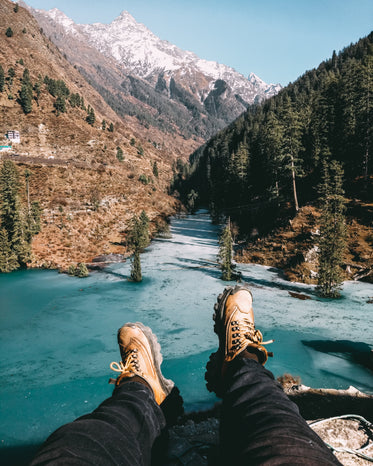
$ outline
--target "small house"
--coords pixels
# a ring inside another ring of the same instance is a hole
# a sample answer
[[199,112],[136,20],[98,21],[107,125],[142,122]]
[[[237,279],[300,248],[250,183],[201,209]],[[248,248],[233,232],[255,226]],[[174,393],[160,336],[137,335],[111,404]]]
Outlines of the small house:
[[21,142],[20,137],[20,133],[19,131],[11,130],[12,131],[7,131],[6,135],[5,135],[7,139],[13,143],[19,143]]

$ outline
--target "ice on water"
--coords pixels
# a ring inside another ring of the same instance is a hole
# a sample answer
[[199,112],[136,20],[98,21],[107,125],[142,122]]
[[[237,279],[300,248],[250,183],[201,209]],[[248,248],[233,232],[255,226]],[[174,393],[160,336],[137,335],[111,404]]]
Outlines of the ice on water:
[[[112,375],[108,364],[119,357],[115,333],[122,323],[140,321],[152,328],[161,344],[164,360],[162,367],[166,377],[174,379],[182,393],[187,409],[208,408],[217,399],[205,389],[204,369],[210,353],[216,349],[217,339],[212,326],[213,303],[225,285],[216,266],[218,227],[212,225],[207,213],[202,212],[195,216],[173,219],[171,227],[172,239],[156,239],[141,257],[144,280],[139,285],[128,281],[130,262],[113,265],[84,279],[71,278],[53,271],[22,271],[0,276],[0,348],[2,356],[0,366],[0,409],[1,415],[0,440],[3,447],[39,443],[58,426],[92,410],[112,392],[112,386],[106,383]],[[276,355],[266,366],[277,375],[287,372],[301,376],[303,383],[316,387],[346,388],[351,384],[364,391],[373,393],[372,373],[352,360],[349,348],[370,349],[373,341],[373,305],[366,302],[373,296],[373,287],[367,284],[347,282],[344,286],[342,299],[334,301],[323,300],[317,297],[312,286],[291,283],[283,280],[277,271],[267,267],[238,264],[244,280],[250,284],[254,295],[254,308],[257,325],[263,332],[265,339],[275,339],[271,349]],[[303,301],[290,296],[289,291],[306,294],[313,299]]]

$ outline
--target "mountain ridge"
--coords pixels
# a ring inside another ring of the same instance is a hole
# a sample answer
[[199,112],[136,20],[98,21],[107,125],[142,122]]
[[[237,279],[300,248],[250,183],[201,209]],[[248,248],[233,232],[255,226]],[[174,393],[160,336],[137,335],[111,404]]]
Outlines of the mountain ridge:
[[[256,103],[277,93],[282,86],[272,84],[268,85],[254,74],[248,79],[228,66],[201,59],[192,52],[182,50],[167,41],[158,38],[144,25],[138,22],[125,10],[109,24],[95,23],[91,25],[76,24],[66,15],[57,9],[47,11],[28,8],[37,19],[40,25],[71,62],[86,76],[93,71],[94,77],[93,84],[111,106],[117,106],[116,110],[122,115],[134,113],[129,102],[131,96],[140,107],[139,120],[146,125],[156,126],[165,131],[172,132],[176,131],[187,139],[197,137],[205,141],[236,118],[252,104]],[[216,82],[225,81],[227,93],[216,93]],[[97,63],[110,61],[110,77],[107,78],[106,65],[98,72]],[[91,58],[87,58],[84,53],[89,47]]]

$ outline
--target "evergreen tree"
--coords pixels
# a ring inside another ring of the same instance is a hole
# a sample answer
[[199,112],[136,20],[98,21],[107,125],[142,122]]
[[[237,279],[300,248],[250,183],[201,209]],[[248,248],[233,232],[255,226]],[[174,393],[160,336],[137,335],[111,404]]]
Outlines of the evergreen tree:
[[91,106],[88,111],[88,113],[86,119],[87,123],[89,123],[92,127],[94,124],[96,119],[94,110]]
[[66,102],[64,97],[62,96],[58,96],[55,101],[54,104],[54,108],[56,109],[56,113],[57,117],[60,113],[65,113],[66,111]]
[[16,14],[19,10],[19,6],[18,3],[16,3],[13,9]]
[[[18,172],[14,163],[7,159],[3,164],[0,171],[0,213],[1,229],[5,229],[11,252],[15,256],[18,266],[24,267],[31,259],[31,243],[32,235],[36,233],[38,229],[37,224],[40,230],[40,209],[34,205],[30,212],[28,208],[22,210],[19,199],[19,194],[20,184]],[[34,226],[30,230],[30,215],[33,220]]]
[[19,95],[19,102],[25,114],[31,113],[32,109],[33,87],[30,77],[29,70],[26,68],[23,73],[22,82],[22,86]]
[[114,126],[112,122],[111,122],[108,129],[109,132],[114,132]]
[[8,27],[5,33],[6,36],[8,37],[12,37],[13,35],[13,29],[12,31],[11,27]]
[[132,281],[137,282],[141,282],[142,280],[142,273],[141,268],[140,255],[139,250],[136,249],[133,256],[131,260],[131,273],[130,277]]
[[3,67],[2,67],[0,63],[0,92],[3,92],[5,84],[5,75]]
[[152,167],[153,174],[157,179],[159,175],[157,162],[155,161],[154,160],[153,169]]
[[300,174],[300,162],[299,153],[302,148],[301,136],[302,136],[300,119],[298,113],[293,109],[290,98],[286,95],[284,99],[281,114],[281,121],[283,128],[283,135],[282,139],[283,143],[283,156],[287,163],[285,167],[291,174],[294,205],[295,211],[298,212],[299,208],[296,181],[297,176]]
[[107,130],[106,129],[106,120],[104,119],[103,118],[101,126],[103,131]]
[[11,247],[8,237],[7,232],[3,227],[0,231],[0,273],[7,273],[17,269],[19,265],[17,258]]
[[123,151],[119,146],[117,148],[116,157],[121,163],[124,160]]
[[340,164],[333,160],[328,167],[324,161],[322,183],[319,189],[321,205],[319,252],[318,290],[321,296],[326,297],[335,298],[339,296],[339,291],[342,285],[343,277],[342,267],[343,261],[343,256],[346,244],[346,231],[344,211],[345,211],[345,201],[343,196],[344,192],[342,187],[343,183],[343,171]]
[[219,241],[219,257],[218,255],[221,270],[222,272],[222,279],[228,281],[232,280],[232,273],[233,265],[232,267],[233,248],[233,242],[230,227],[230,219],[229,219],[220,236]]
[[146,248],[149,244],[150,240],[149,235],[149,219],[145,211],[143,209],[142,211],[139,218],[140,230],[140,235],[139,246],[141,250]]

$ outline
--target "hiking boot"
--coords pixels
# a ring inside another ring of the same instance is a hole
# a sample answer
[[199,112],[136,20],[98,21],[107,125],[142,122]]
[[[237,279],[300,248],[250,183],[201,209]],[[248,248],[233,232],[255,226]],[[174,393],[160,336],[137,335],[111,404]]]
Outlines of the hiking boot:
[[174,382],[163,377],[160,367],[162,361],[162,357],[159,344],[156,337],[152,332],[150,328],[145,326],[141,323],[127,323],[118,330],[118,342],[120,349],[122,360],[118,363],[113,361],[110,365],[110,369],[120,373],[115,382],[116,386],[133,378],[136,381],[143,383],[151,388],[156,402],[159,406],[170,393],[174,386]]
[[252,305],[253,300],[251,291],[244,285],[237,285],[234,287],[230,286],[226,287],[223,293],[219,295],[214,307],[215,312],[213,318],[215,322],[214,329],[219,338],[219,350],[215,353],[211,354],[210,359],[206,366],[207,370],[205,377],[207,381],[207,387],[209,391],[213,391],[220,397],[223,390],[222,384],[228,363],[238,357],[253,357],[264,366],[269,356],[273,356],[273,354],[268,352],[264,346],[266,344],[272,343],[273,339],[264,343],[261,331],[255,329]]

